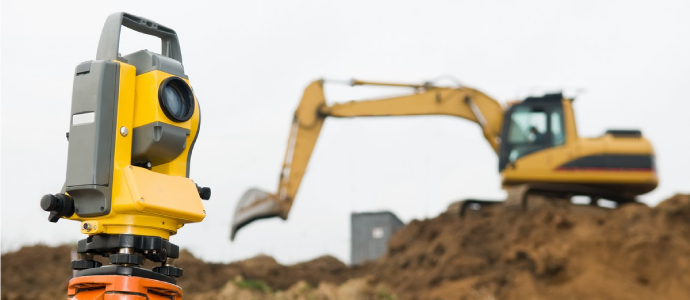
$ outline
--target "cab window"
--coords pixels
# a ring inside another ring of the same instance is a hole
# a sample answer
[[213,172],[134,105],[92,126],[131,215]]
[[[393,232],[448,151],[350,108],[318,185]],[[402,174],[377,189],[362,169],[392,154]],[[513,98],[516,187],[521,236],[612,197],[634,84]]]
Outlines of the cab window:
[[563,145],[565,143],[565,139],[562,107],[558,107],[548,106],[544,107],[534,106],[517,106],[510,116],[506,148],[508,157],[508,161],[513,162],[519,158],[534,152],[551,147]]
[[551,126],[551,131],[553,138],[553,146],[559,146],[565,144],[565,136],[563,122],[563,112],[562,107],[551,112],[551,118],[550,122]]
[[544,136],[546,135],[547,127],[547,115],[545,111],[531,108],[529,107],[520,107],[514,111],[511,117],[511,123],[509,135],[509,142],[512,144],[541,143],[545,141]]

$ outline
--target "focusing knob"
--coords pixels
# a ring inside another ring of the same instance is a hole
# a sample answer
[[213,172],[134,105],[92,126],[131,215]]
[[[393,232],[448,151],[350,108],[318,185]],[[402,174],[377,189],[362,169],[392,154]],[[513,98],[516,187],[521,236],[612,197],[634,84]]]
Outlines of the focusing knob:
[[205,200],[209,200],[211,196],[211,191],[210,187],[202,187],[198,185],[196,185],[198,193],[199,193],[201,199]]
[[61,217],[68,217],[74,214],[74,204],[72,198],[67,195],[63,194],[58,194],[52,195],[48,194],[43,196],[40,203],[42,210],[50,212],[48,219],[49,221],[54,223],[58,221]]

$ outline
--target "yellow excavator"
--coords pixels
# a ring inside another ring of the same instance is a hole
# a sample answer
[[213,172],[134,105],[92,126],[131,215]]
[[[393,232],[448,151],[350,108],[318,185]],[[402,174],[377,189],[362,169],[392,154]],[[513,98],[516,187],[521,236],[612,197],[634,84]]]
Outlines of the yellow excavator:
[[303,97],[294,115],[277,193],[273,194],[256,189],[250,189],[242,196],[234,214],[231,232],[232,240],[239,229],[255,220],[274,217],[287,218],[321,129],[326,117],[441,115],[456,116],[476,123],[481,127],[484,137],[499,157],[499,171],[502,177],[502,186],[509,194],[508,199],[524,204],[528,194],[546,194],[568,199],[573,196],[589,196],[594,204],[600,198],[622,203],[634,202],[636,196],[652,191],[658,183],[655,167],[653,147],[638,130],[609,130],[602,136],[595,138],[583,138],[578,136],[572,103],[573,99],[564,98],[562,94],[549,94],[539,97],[530,97],[504,106],[480,91],[465,86],[451,87],[438,86],[428,83],[419,85],[411,84],[368,82],[352,80],[351,85],[368,85],[413,88],[414,94],[397,97],[364,101],[353,101],[331,105],[326,104],[323,90],[324,80],[312,82],[305,90]]

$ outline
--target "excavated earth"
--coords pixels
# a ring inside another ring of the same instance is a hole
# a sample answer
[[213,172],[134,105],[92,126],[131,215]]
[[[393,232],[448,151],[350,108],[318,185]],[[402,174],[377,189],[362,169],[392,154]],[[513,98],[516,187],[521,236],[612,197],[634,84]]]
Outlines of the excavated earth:
[[[570,204],[562,201],[536,201],[525,210],[501,205],[486,206],[479,210],[470,210],[462,218],[453,209],[433,219],[413,221],[396,233],[390,241],[386,255],[379,260],[356,267],[349,267],[332,257],[326,256],[295,265],[283,266],[270,257],[262,256],[228,264],[205,263],[184,252],[176,264],[184,269],[185,276],[178,282],[185,292],[184,299],[244,300],[257,299],[573,299],[603,300],[664,299],[690,299],[690,195],[677,195],[652,208],[639,204],[632,204],[613,209]],[[69,264],[71,248],[67,246],[54,248],[37,245],[2,255],[1,300],[37,299],[65,299],[66,286],[70,276]]]

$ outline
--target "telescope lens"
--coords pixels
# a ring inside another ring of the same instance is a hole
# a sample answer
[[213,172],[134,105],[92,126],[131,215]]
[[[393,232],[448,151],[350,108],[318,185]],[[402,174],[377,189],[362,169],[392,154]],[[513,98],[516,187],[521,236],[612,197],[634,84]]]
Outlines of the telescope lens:
[[166,116],[170,119],[177,122],[183,122],[189,120],[193,114],[194,110],[194,98],[190,87],[181,79],[177,77],[171,77],[162,82],[159,92],[159,102]]
[[164,89],[164,94],[163,98],[166,103],[166,107],[169,109],[170,113],[176,116],[181,116],[185,115],[183,110],[182,101],[180,94],[176,90],[170,86],[166,86]]

